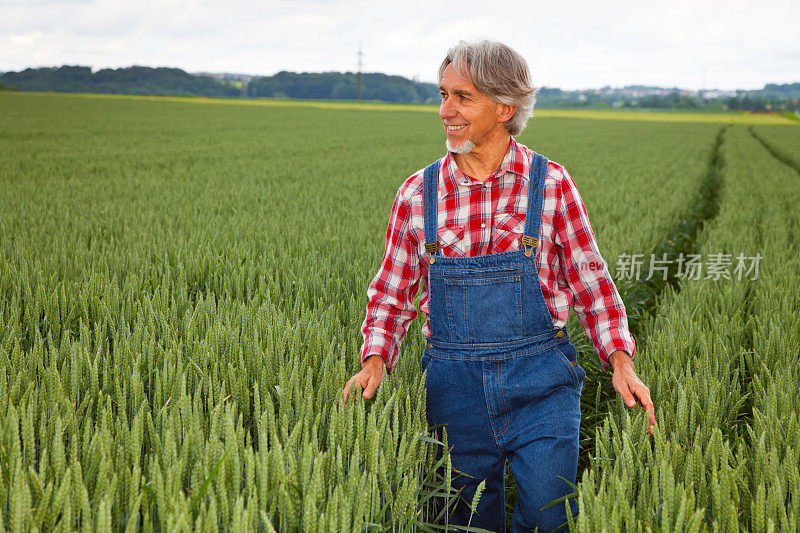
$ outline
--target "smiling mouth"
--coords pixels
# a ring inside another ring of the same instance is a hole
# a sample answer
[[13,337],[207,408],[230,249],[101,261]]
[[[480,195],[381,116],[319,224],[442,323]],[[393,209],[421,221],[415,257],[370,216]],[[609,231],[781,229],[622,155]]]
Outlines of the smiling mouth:
[[449,131],[456,131],[462,129],[467,126],[465,125],[467,124],[464,124],[460,125],[444,125],[448,132]]

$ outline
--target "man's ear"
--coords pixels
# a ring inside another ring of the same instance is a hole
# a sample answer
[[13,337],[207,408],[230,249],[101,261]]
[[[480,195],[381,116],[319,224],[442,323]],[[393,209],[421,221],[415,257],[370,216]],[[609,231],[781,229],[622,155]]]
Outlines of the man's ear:
[[497,111],[497,122],[506,122],[511,119],[514,115],[516,111],[516,106],[507,105],[503,104],[499,104]]

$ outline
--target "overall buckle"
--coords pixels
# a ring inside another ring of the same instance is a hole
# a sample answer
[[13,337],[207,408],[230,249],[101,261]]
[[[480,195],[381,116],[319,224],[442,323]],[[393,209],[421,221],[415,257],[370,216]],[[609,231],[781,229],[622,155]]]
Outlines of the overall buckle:
[[427,253],[431,255],[430,263],[432,264],[435,263],[435,256],[438,250],[439,246],[438,242],[435,242],[431,243],[425,243],[425,248]]
[[540,239],[527,235],[523,234],[521,238],[522,246],[523,244],[524,252],[526,257],[531,257],[533,249],[537,247]]

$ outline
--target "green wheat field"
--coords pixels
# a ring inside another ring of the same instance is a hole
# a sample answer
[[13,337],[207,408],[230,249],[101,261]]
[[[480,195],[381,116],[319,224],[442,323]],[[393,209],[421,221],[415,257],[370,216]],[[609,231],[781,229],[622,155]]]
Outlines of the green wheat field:
[[[420,316],[410,327],[396,368],[371,402],[355,396],[344,408],[341,387],[358,368],[367,286],[380,265],[391,203],[403,179],[445,153],[441,123],[434,106],[24,94],[0,94],[0,529],[12,531],[445,531],[446,507],[456,500],[446,441],[436,441],[426,423]],[[587,374],[582,399],[581,449],[576,497],[579,511],[565,526],[575,531],[800,531],[800,124],[778,116],[540,111],[518,140],[566,167],[578,185],[604,258],[625,300],[637,345],[636,371],[652,392],[657,424],[648,435],[644,409],[624,407],[573,313],[568,326]],[[616,275],[619,259],[639,255],[669,260],[668,276]],[[690,254],[730,268],[690,278],[676,266]],[[739,257],[759,257],[758,272],[736,272]],[[515,480],[508,478],[509,511],[515,501]]]

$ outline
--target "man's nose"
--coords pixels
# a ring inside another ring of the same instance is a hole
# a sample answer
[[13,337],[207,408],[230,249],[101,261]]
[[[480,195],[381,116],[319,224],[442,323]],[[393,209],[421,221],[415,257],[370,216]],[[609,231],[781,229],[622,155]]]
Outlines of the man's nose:
[[454,107],[450,102],[452,101],[449,99],[445,99],[440,105],[440,118],[444,119],[451,118],[456,115]]

